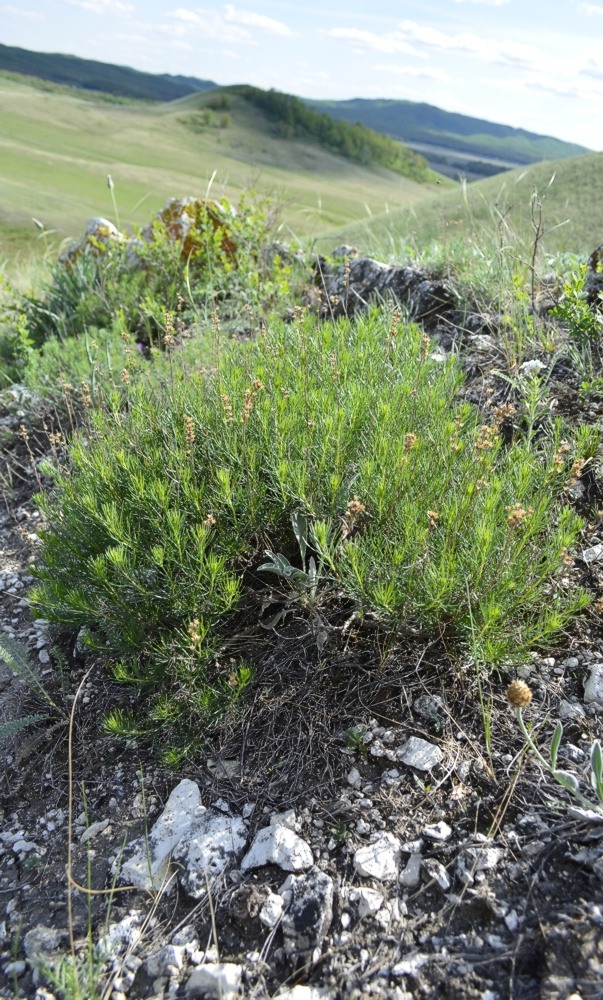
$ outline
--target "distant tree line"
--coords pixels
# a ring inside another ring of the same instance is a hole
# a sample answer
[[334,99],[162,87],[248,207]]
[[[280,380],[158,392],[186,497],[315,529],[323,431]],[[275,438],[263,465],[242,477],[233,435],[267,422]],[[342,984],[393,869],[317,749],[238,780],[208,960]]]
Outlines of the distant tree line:
[[394,172],[418,181],[427,181],[433,178],[426,159],[422,156],[408,149],[398,142],[363,125],[334,119],[330,114],[318,111],[308,106],[299,98],[274,90],[266,91],[249,86],[236,86],[228,89],[248,101],[264,113],[276,126],[278,133],[285,138],[311,138],[330,151],[364,165],[378,164]]

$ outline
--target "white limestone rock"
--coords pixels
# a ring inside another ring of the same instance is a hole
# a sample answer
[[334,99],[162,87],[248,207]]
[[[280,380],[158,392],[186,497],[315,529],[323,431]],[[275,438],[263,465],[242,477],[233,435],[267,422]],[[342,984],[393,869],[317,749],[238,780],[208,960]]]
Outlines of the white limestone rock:
[[389,832],[384,832],[372,843],[357,849],[354,855],[354,867],[360,876],[371,877],[384,881],[388,881],[397,878],[400,856],[400,841]]
[[384,903],[384,897],[382,893],[371,888],[361,886],[351,891],[349,895],[349,899],[357,904],[358,916],[361,918],[375,914],[380,910]]
[[440,842],[444,842],[450,838],[452,834],[452,828],[444,821],[438,821],[440,822],[425,827],[422,832],[425,837],[433,841]]
[[147,838],[141,837],[127,846],[120,870],[120,882],[146,890],[158,890],[167,883],[174,871],[170,863],[171,855],[175,848],[187,833],[202,808],[199,788],[196,783],[188,779],[183,779],[171,793],[163,811],[151,830]]
[[186,998],[204,998],[216,998],[216,1000],[232,1000],[240,996],[243,968],[235,963],[208,963],[194,970],[188,980],[185,992]]
[[310,871],[297,879],[292,887],[292,900],[282,919],[283,938],[285,953],[289,956],[317,956],[321,944],[331,925],[333,913],[334,884],[332,878],[314,866]]
[[451,886],[451,880],[443,864],[437,860],[433,859],[423,859],[423,867],[429,878],[434,880],[441,890],[445,892],[449,890]]
[[271,929],[275,927],[278,922],[281,918],[285,905],[285,901],[282,895],[270,892],[267,898],[263,904],[259,912],[259,918],[262,924],[263,924]]
[[439,747],[429,742],[418,737],[412,737],[397,751],[397,757],[402,763],[421,771],[429,771],[438,765],[443,760],[443,754]]
[[584,699],[585,703],[594,705],[603,708],[603,662],[595,663],[591,666],[588,678],[585,684],[584,693]]
[[197,900],[203,898],[207,891],[207,881],[222,873],[228,865],[234,863],[247,844],[247,829],[242,818],[225,814],[212,809],[203,810],[201,815],[193,821],[173,853],[173,860],[182,866],[178,876],[181,884],[189,896]]
[[399,877],[399,884],[405,888],[410,889],[415,888],[420,884],[421,876],[422,856],[418,853],[412,853],[409,858],[405,867]]
[[270,826],[261,829],[255,837],[250,849],[241,862],[241,871],[244,872],[273,863],[286,871],[296,872],[306,870],[312,866],[314,860],[310,846],[296,833],[287,826]]

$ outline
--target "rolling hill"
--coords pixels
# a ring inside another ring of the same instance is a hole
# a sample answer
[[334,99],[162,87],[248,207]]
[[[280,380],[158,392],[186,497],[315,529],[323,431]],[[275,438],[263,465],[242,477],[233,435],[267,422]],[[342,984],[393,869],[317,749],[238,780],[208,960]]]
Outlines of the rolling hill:
[[[588,152],[584,147],[492,122],[446,111],[427,104],[407,101],[354,99],[346,101],[303,101],[308,106],[354,124],[358,123],[401,142],[427,158],[432,169],[457,179],[461,175],[470,180],[488,176],[529,163],[569,157]],[[65,55],[35,52],[0,45],[0,71],[9,71],[83,89],[109,93],[117,97],[169,101],[216,87],[212,82],[192,77],[151,74]]]
[[151,74],[124,67],[67,55],[38,52],[0,45],[0,70],[34,77],[58,84],[94,91],[107,93],[120,97],[164,102],[177,99],[195,91],[210,89],[215,86],[212,82],[189,77]]
[[513,167],[541,161],[572,157],[589,152],[586,147],[504,125],[445,111],[429,104],[398,100],[370,100],[356,99],[348,101],[310,101],[311,106],[348,121],[359,122],[395,138],[422,152],[428,159],[433,169],[454,176],[462,173],[468,178],[488,176]]
[[143,224],[169,197],[205,193],[210,186],[213,196],[223,195],[236,202],[242,190],[251,188],[274,199],[281,207],[287,236],[317,234],[370,213],[374,214],[423,199],[437,191],[436,185],[402,177],[380,166],[367,166],[334,154],[308,137],[284,140],[275,133],[274,125],[260,109],[241,99],[233,100],[227,112],[208,108],[201,92],[167,104],[110,103],[89,93],[42,91],[25,80],[0,76],[0,112],[3,124],[0,140],[0,261],[8,260],[16,267],[15,254],[34,247],[37,233],[31,218],[36,218],[57,235],[43,237],[44,245],[78,235],[89,218],[100,215],[115,217],[106,175],[113,177],[121,224]]

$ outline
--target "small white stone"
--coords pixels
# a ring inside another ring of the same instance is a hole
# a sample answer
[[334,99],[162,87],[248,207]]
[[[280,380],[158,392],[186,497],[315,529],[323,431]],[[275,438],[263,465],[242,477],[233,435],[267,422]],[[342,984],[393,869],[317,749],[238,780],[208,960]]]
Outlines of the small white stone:
[[17,960],[7,964],[3,968],[4,973],[8,978],[13,977],[21,977],[25,972],[27,966],[25,960]]
[[362,780],[361,776],[357,768],[353,767],[348,773],[347,777],[347,781],[352,787],[356,787],[360,785]]
[[429,771],[440,763],[443,758],[443,754],[439,747],[418,737],[412,737],[398,750],[397,757],[402,763],[422,771]]
[[109,818],[93,823],[86,829],[80,839],[80,843],[84,844],[99,834],[106,830],[110,823]]
[[270,892],[259,912],[259,919],[264,925],[270,928],[274,928],[280,919],[285,905],[285,901],[281,895]]
[[28,842],[24,839],[20,839],[15,841],[12,848],[15,853],[27,853],[33,850],[37,850],[37,845],[33,842]]
[[270,825],[276,827],[278,826],[285,827],[293,831],[297,831],[299,827],[297,818],[294,809],[290,809],[281,813],[275,813],[271,815]]
[[429,955],[420,953],[416,953],[408,956],[403,960],[395,964],[391,969],[391,975],[395,978],[400,978],[408,976],[413,976],[429,959]]
[[503,856],[503,852],[500,848],[484,846],[485,847],[470,847],[465,850],[464,856],[467,860],[473,871],[482,871],[491,870],[495,868]]
[[519,926],[519,919],[516,911],[513,908],[504,918],[505,923],[509,931],[512,933],[516,932]]
[[322,988],[303,985],[298,985],[280,992],[276,995],[275,1000],[333,1000],[334,994]]
[[427,826],[422,831],[424,836],[433,841],[443,842],[449,839],[452,834],[452,828],[444,821],[439,821],[438,823]]
[[357,872],[361,875],[387,881],[397,877],[400,854],[400,842],[390,832],[384,832],[374,842],[358,849],[354,855],[354,865]]
[[558,713],[560,720],[584,718],[585,714],[584,708],[578,702],[571,702],[565,699],[562,699],[559,704]]
[[414,839],[416,840],[406,842],[401,845],[401,851],[412,854],[421,852],[423,847],[423,840],[420,838]]
[[250,849],[241,862],[241,871],[244,871],[274,863],[286,871],[302,871],[312,867],[314,858],[310,846],[290,829],[284,826],[269,826],[259,831],[254,840]]
[[399,877],[399,884],[406,888],[414,888],[419,885],[421,874],[422,858],[419,853],[412,853],[409,858],[405,867]]
[[38,653],[38,658],[40,663],[44,664],[48,664],[50,661],[50,655],[46,649],[40,649]]
[[436,880],[435,881],[442,891],[447,891],[451,885],[451,881],[443,864],[435,859],[424,859],[423,866],[430,879]]
[[383,894],[373,889],[366,887],[359,887],[357,890],[357,900],[358,914],[361,918],[378,912],[384,904],[384,898]]
[[589,676],[586,682],[584,690],[584,701],[588,704],[593,704],[598,707],[603,707],[603,663],[598,662],[593,664],[590,668]]
[[566,658],[561,662],[561,666],[562,666],[568,669],[575,669],[579,667],[580,662],[577,657],[570,656]]
[[362,819],[360,819],[356,824],[355,828],[357,833],[361,836],[368,835],[371,831],[371,827],[369,823]]
[[156,954],[147,959],[145,963],[145,967],[148,975],[155,979],[162,976],[170,976],[171,970],[179,970],[183,967],[185,948],[182,946],[168,945],[163,948]]
[[239,996],[242,977],[242,967],[233,963],[209,963],[198,968],[193,971],[186,986],[186,996],[191,998],[196,997],[209,997],[221,1000],[230,1000]]
[[204,810],[192,823],[173,852],[173,860],[180,864],[179,879],[186,892],[194,899],[204,898],[207,891],[207,880],[221,874],[233,862],[246,846],[248,835],[247,827],[241,817],[228,815],[213,809]]
[[600,561],[603,557],[603,544],[599,544],[583,550],[581,558],[585,563],[590,564]]

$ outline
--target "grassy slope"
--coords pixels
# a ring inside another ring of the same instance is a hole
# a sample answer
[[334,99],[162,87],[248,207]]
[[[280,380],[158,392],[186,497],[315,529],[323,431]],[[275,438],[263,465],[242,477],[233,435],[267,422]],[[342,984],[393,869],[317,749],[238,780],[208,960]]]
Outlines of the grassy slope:
[[334,156],[310,143],[280,140],[272,136],[261,115],[232,107],[230,127],[197,133],[184,123],[196,106],[197,95],[162,106],[137,104],[117,105],[69,94],[47,92],[0,77],[0,109],[3,125],[0,141],[0,262],[35,245],[36,231],[30,219],[37,217],[62,238],[78,235],[87,220],[96,215],[114,216],[106,175],[112,174],[122,223],[142,223],[171,196],[204,194],[215,170],[212,194],[237,199],[241,190],[250,186],[277,199],[282,204],[284,220],[297,235],[309,235],[346,223],[366,213],[409,204],[433,194],[435,188],[398,177],[383,169],[367,169]]
[[484,180],[472,185],[447,191],[418,205],[338,229],[329,236],[332,245],[343,241],[352,242],[375,254],[396,254],[406,243],[422,249],[435,241],[445,244],[461,240],[471,240],[482,246],[488,233],[504,244],[519,238],[529,243],[532,231],[530,201],[536,190],[544,197],[543,219],[546,232],[541,245],[545,252],[588,253],[603,240],[603,153],[532,166]]

